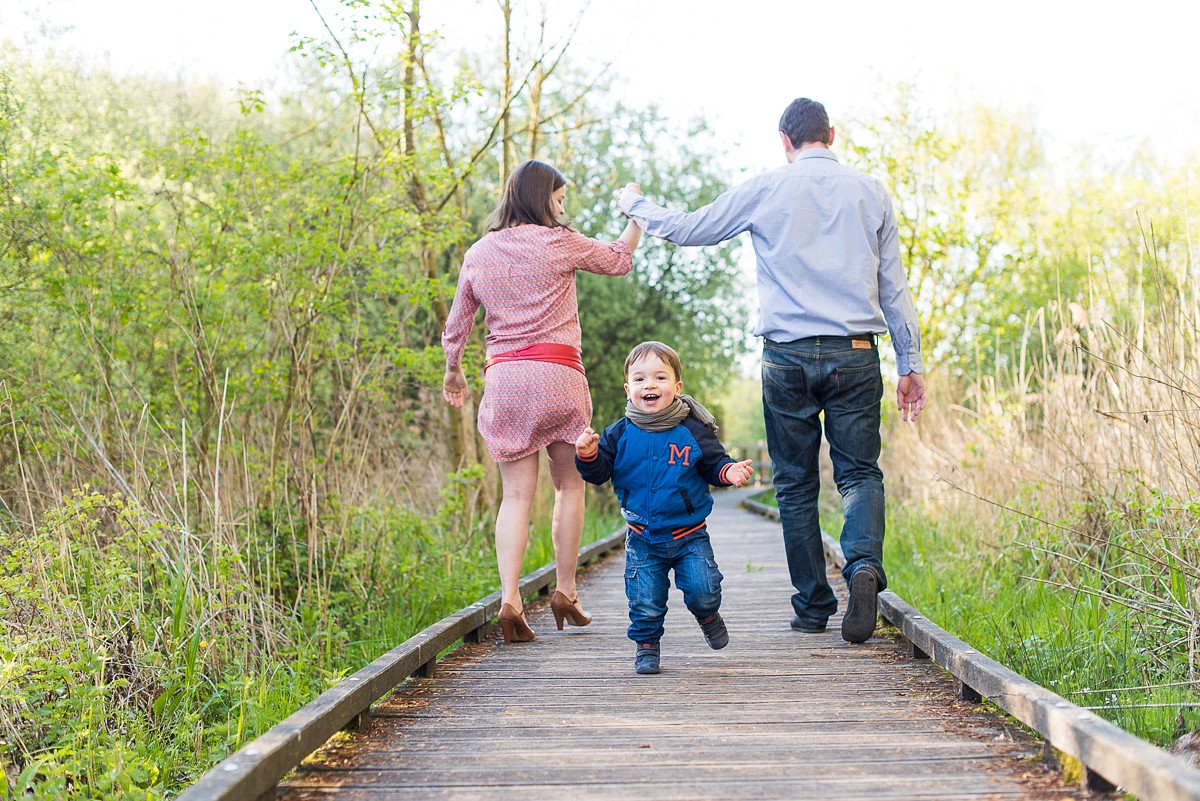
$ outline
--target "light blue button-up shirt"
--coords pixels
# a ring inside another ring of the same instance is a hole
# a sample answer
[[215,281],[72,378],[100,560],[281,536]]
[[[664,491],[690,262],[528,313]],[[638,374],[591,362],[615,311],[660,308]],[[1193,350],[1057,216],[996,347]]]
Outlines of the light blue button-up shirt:
[[751,179],[723,193],[710,204],[692,212],[669,210],[640,197],[623,197],[622,210],[641,225],[646,232],[679,245],[714,245],[749,230],[756,258],[760,315],[754,334],[782,343],[812,336],[847,336],[890,332],[900,375],[923,371],[917,315],[899,256],[898,231],[891,200],[879,180],[841,164],[827,147],[811,147],[800,151],[794,162]]

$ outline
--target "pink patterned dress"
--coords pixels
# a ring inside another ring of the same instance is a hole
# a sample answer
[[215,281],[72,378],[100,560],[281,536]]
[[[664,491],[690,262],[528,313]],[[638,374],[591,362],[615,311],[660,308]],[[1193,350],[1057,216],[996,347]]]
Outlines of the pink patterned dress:
[[[536,344],[553,343],[581,347],[575,279],[576,270],[618,276],[632,271],[632,253],[624,242],[603,243],[567,229],[530,224],[488,233],[467,251],[460,274],[456,294],[441,338],[448,364],[459,364],[477,309],[485,308],[486,346],[488,357]],[[493,460],[500,462],[519,460],[557,441],[573,442],[591,422],[592,405],[585,375],[572,367],[554,363],[522,360],[497,363],[486,370],[484,393],[478,408],[478,428]]]

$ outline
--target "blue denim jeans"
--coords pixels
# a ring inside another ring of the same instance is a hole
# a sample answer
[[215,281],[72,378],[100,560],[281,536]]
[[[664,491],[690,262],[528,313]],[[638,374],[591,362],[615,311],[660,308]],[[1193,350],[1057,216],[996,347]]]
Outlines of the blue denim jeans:
[[796,591],[791,599],[797,617],[821,624],[837,611],[837,600],[828,582],[819,525],[818,502],[820,483],[818,460],[823,426],[829,445],[835,483],[842,498],[844,522],[840,539],[846,562],[842,575],[848,583],[853,573],[865,568],[875,572],[880,591],[887,585],[882,563],[884,532],[884,478],[878,466],[883,385],[877,347],[855,347],[851,338],[821,336],[784,343],[764,340],[762,373],[764,417],[790,577]]
[[676,541],[664,543],[651,543],[646,537],[627,532],[625,583],[630,612],[629,638],[635,642],[657,643],[663,635],[669,588],[669,572],[674,569],[676,586],[682,593],[686,607],[697,618],[707,617],[719,609],[721,601],[721,584],[723,576],[718,569],[706,527]]

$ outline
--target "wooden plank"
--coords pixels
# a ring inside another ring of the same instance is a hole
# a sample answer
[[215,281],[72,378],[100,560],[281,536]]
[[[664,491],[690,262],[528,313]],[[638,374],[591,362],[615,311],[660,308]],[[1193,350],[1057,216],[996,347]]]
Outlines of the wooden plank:
[[[628,760],[582,764],[540,765],[534,768],[525,767],[517,760],[475,768],[445,768],[438,771],[429,786],[455,786],[469,788],[480,786],[535,786],[549,784],[583,785],[615,775],[621,775],[619,781],[634,782],[650,789],[659,783],[669,786],[688,781],[725,785],[773,776],[782,764],[778,761],[725,759],[707,760],[679,758],[666,760],[656,757],[638,761]],[[915,790],[925,785],[945,788],[955,786],[967,793],[979,791],[977,775],[996,762],[993,754],[941,756],[922,755],[919,760],[893,753],[867,752],[875,776],[904,771],[908,787]],[[432,774],[422,768],[388,769],[373,766],[369,769],[316,767],[308,771],[311,784],[299,779],[290,785],[296,790],[333,784],[378,790],[423,784]],[[783,762],[789,769],[791,780],[828,781],[829,766],[838,764],[839,752],[824,750],[814,752],[810,761],[801,762],[792,755]]]
[[903,788],[895,789],[880,785],[878,780],[868,777],[842,777],[818,775],[796,780],[738,776],[736,795],[729,795],[731,784],[652,777],[650,781],[636,779],[598,780],[587,783],[560,783],[501,785],[494,782],[471,787],[437,784],[390,788],[326,785],[296,790],[290,797],[303,800],[332,799],[339,801],[408,801],[418,799],[453,799],[457,801],[495,801],[499,799],[570,799],[574,801],[607,801],[611,799],[687,799],[691,801],[729,801],[733,799],[754,799],[758,801],[795,801],[799,798],[835,798],[841,801],[903,801],[945,799],[955,801],[974,799],[997,801],[1004,799],[1071,799],[1080,797],[1065,789],[1039,790],[1037,795],[1030,795],[1029,790],[1018,787],[989,787],[985,795],[967,792],[960,785],[916,778]]
[[655,677],[634,675],[621,565],[615,561],[581,579],[581,597],[596,619],[589,627],[556,632],[544,601],[526,605],[537,638],[534,642],[502,646],[497,638],[458,649],[440,661],[437,678],[412,680],[374,707],[370,731],[343,735],[315,754],[278,791],[279,798],[542,798],[558,796],[583,799],[678,798],[953,798],[957,799],[1086,797],[1036,762],[1042,745],[956,697],[952,679],[928,662],[916,662],[905,656],[905,643],[876,638],[861,646],[842,642],[836,618],[826,633],[805,636],[790,629],[790,593],[777,525],[736,510],[736,494],[722,493],[709,524],[720,567],[725,576],[723,613],[731,633],[731,645],[722,651],[710,651],[677,590],[672,590],[663,641],[663,672]]

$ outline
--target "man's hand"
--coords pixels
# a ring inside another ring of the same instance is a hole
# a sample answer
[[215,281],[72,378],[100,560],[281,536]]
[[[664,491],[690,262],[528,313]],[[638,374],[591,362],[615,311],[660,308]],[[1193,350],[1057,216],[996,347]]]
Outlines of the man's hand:
[[590,459],[598,452],[598,446],[599,436],[591,427],[587,427],[581,434],[576,441],[575,446],[577,456],[584,459]]
[[642,192],[639,184],[630,182],[626,184],[620,191],[618,198],[618,206],[624,215],[629,205],[637,198],[642,196]]
[[443,398],[451,405],[457,408],[462,407],[465,397],[469,394],[465,377],[460,368],[448,368],[445,374],[443,384]]
[[925,407],[926,403],[925,387],[922,374],[917,373],[910,373],[899,378],[897,386],[897,402],[903,421],[914,421]]
[[750,478],[754,472],[752,460],[743,460],[745,461],[735,463],[728,468],[725,474],[726,480],[733,486],[742,487]]

